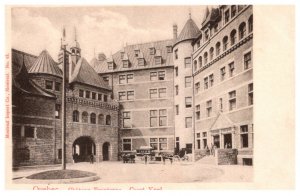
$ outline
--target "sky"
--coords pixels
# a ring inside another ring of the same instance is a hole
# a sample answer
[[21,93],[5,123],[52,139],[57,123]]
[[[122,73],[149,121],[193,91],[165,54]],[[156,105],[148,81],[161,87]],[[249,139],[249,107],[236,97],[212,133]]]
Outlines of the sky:
[[74,30],[76,27],[77,39],[80,45],[82,53],[82,57],[84,57],[89,61],[96,55],[102,51],[107,57],[116,52],[126,45],[169,39],[173,38],[173,24],[178,24],[178,35],[189,17],[190,11],[192,18],[198,26],[200,28],[206,6],[200,5],[198,6],[126,6],[112,7],[110,6],[94,7],[14,7],[11,11],[11,28],[12,48],[36,55],[40,54],[42,50],[46,49],[56,62],[60,46],[60,42],[63,26],[66,30],[67,42],[70,45],[74,39]]

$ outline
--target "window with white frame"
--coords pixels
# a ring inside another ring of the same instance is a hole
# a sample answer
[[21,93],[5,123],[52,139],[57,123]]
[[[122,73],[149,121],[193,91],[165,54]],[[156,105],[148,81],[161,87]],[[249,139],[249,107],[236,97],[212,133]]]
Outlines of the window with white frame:
[[240,132],[241,144],[241,148],[248,148],[249,144],[248,131],[248,127],[247,125],[244,125],[240,126]]
[[172,53],[172,46],[167,46],[167,53]]
[[236,107],[236,91],[233,91],[229,92],[229,111],[234,110]]
[[108,65],[108,69],[111,70],[113,69],[113,62],[109,62],[107,63]]
[[127,91],[127,100],[134,100],[134,91]]
[[160,65],[162,62],[162,58],[160,56],[156,56],[155,59],[155,65]]
[[207,117],[210,117],[212,113],[212,100],[210,100],[206,102],[206,109]]
[[165,80],[165,71],[158,71],[158,80]]
[[156,127],[157,126],[157,122],[158,114],[157,110],[150,110],[150,127]]
[[186,88],[191,87],[192,81],[192,77],[190,76],[186,76],[185,79],[185,86]]
[[195,92],[196,94],[200,92],[200,82],[197,82],[195,85]]
[[205,77],[204,80],[204,89],[208,89],[208,77]]
[[160,109],[158,110],[150,110],[150,127],[165,126],[167,126],[167,110],[165,109]]
[[126,93],[124,90],[123,92],[119,92],[119,99],[120,101],[125,100],[126,100]]
[[123,128],[131,128],[131,113],[127,111],[125,112],[123,112]]
[[156,89],[150,89],[150,99],[158,98],[158,90]]
[[244,57],[244,69],[246,70],[250,68],[251,66],[251,52],[249,52],[245,54]]
[[153,150],[158,150],[158,138],[150,138],[150,146],[151,146]]
[[159,112],[159,126],[167,126],[167,110],[165,109],[160,109]]
[[185,97],[185,104],[186,108],[191,108],[192,106],[192,97]]
[[185,67],[186,68],[191,68],[191,57],[188,57],[184,59]]
[[127,83],[132,83],[134,78],[133,75],[134,74],[127,74]]
[[155,53],[155,49],[156,48],[153,47],[149,48],[150,52],[150,55],[154,55]]
[[119,75],[119,84],[126,84],[126,75]]
[[159,150],[167,150],[167,138],[159,138]]
[[213,74],[209,75],[210,88],[211,87],[212,87],[214,83],[214,75]]
[[132,140],[130,139],[123,139],[123,151],[131,151],[132,149],[131,148],[132,144]]
[[186,117],[185,120],[185,128],[191,128],[192,126],[192,117]]
[[157,72],[150,72],[150,81],[154,81],[157,80]]
[[235,70],[234,62],[230,62],[232,63],[229,63],[228,68],[229,66],[229,77],[232,77],[234,74],[234,68]]
[[159,88],[158,90],[158,94],[159,98],[165,98],[166,96],[166,88]]
[[252,83],[248,85],[248,103],[249,105],[253,105],[253,83]]
[[196,105],[196,120],[199,120],[200,118],[200,104]]
[[225,78],[226,72],[226,71],[225,67],[223,67],[220,69],[220,73],[221,77],[220,78],[222,82]]
[[144,58],[139,58],[138,61],[138,65],[140,66],[144,66],[145,65],[145,61]]

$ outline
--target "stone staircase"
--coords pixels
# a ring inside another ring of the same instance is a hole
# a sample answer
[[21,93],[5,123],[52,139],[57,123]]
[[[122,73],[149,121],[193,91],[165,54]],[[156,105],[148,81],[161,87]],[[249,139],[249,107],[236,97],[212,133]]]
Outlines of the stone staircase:
[[201,164],[216,165],[216,157],[215,157],[212,155],[209,155],[205,156],[199,160],[198,159],[197,163]]

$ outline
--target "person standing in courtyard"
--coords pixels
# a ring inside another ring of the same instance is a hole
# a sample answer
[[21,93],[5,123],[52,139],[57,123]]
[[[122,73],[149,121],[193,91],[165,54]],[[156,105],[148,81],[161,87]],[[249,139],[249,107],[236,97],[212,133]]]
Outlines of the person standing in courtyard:
[[90,156],[90,164],[93,164],[94,162],[94,157],[92,153]]

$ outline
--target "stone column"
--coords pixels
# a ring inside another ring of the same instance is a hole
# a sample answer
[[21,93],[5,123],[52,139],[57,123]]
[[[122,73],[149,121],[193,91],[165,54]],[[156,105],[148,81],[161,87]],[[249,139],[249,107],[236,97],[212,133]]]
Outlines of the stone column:
[[220,149],[224,149],[224,134],[222,133],[219,134],[220,144]]

